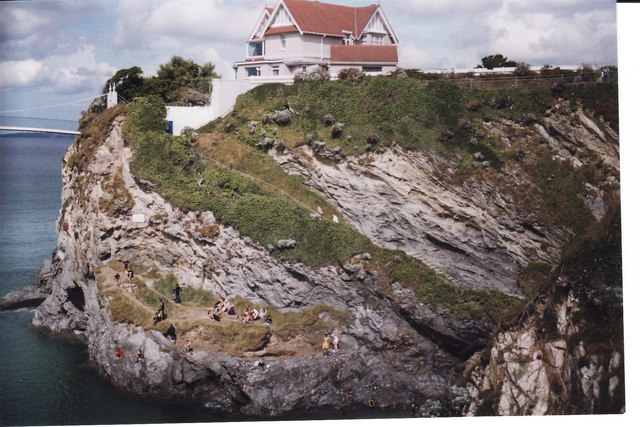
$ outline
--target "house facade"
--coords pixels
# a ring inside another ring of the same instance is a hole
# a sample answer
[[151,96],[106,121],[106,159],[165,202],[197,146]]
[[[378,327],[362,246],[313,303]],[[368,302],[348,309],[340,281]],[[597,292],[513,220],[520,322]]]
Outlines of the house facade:
[[305,0],[278,0],[274,7],[265,7],[246,44],[246,60],[234,64],[236,80],[292,81],[296,73],[312,71],[319,68],[325,69],[334,77],[344,68],[357,68],[368,74],[378,74],[390,72],[396,69],[398,62],[397,48],[398,40],[380,6],[351,7]]

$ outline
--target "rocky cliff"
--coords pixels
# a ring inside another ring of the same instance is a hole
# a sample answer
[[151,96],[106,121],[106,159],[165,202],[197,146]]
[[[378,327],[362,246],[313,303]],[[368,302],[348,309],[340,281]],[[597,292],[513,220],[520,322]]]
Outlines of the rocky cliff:
[[[39,303],[32,324],[56,331],[71,331],[85,339],[101,374],[120,387],[151,397],[196,399],[218,409],[268,417],[303,412],[357,410],[372,399],[379,408],[402,410],[449,394],[472,354],[484,348],[495,326],[487,316],[455,316],[450,308],[426,306],[409,286],[381,275],[367,263],[368,254],[355,254],[340,266],[311,266],[274,256],[270,251],[207,212],[186,211],[172,205],[148,183],[135,179],[130,166],[134,153],[123,137],[123,116],[117,116],[89,156],[80,138],[64,154],[62,206],[58,223],[58,243],[51,260],[45,261],[33,287]],[[410,151],[391,144],[384,149],[357,156],[327,160],[327,152],[306,146],[269,152],[289,173],[303,176],[307,184],[328,199],[356,229],[382,248],[398,249],[424,262],[462,288],[493,289],[522,297],[526,294],[517,282],[519,272],[532,261],[558,265],[561,249],[573,235],[571,229],[525,211],[517,195],[529,185],[519,168],[503,168],[498,175],[486,169],[478,158],[479,175],[461,182],[455,162],[434,152]],[[201,289],[217,296],[242,297],[243,301],[291,314],[322,307],[318,320],[340,336],[340,351],[325,358],[303,334],[285,339],[269,333],[260,345],[242,352],[226,352],[193,329],[178,338],[179,345],[188,337],[202,344],[186,355],[163,336],[158,329],[122,319],[113,311],[119,298],[130,298],[128,291],[112,290],[113,267],[126,259],[154,271],[140,276],[137,287],[154,291],[159,277],[173,276],[188,289]],[[583,383],[582,390],[591,389],[606,375],[610,394],[615,393],[622,356],[617,350],[606,361],[591,357],[578,345],[566,356],[566,318],[572,299],[568,296],[557,305],[559,339],[552,341],[538,340],[539,348],[531,346],[538,323],[531,321],[494,339],[490,358],[473,365],[467,412],[475,414],[489,391],[503,414],[562,413],[564,406],[549,403],[548,390],[569,380]],[[540,146],[577,166],[592,165],[603,175],[586,187],[586,202],[595,218],[604,217],[606,200],[619,184],[617,134],[601,121],[560,101],[546,116],[525,124],[504,118],[483,122],[484,132],[524,158],[521,168],[529,167],[525,157]],[[575,357],[587,363],[576,371],[563,361]],[[519,363],[517,378],[525,376],[531,380],[524,387],[509,369]],[[565,411],[575,413],[590,412],[592,407],[581,405]],[[136,361],[139,348],[145,352],[145,361]],[[122,359],[113,356],[116,349],[124,350]],[[304,342],[297,350],[291,350],[296,340]]]

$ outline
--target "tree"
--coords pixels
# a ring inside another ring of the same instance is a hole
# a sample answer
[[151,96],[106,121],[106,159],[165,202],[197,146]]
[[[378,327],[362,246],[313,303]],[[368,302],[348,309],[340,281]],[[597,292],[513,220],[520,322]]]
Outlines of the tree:
[[205,105],[209,100],[209,95],[211,91],[211,79],[220,77],[215,71],[215,66],[209,62],[203,65],[196,64],[193,60],[186,60],[178,56],[174,56],[169,63],[161,64],[156,76],[145,78],[140,67],[136,66],[126,69],[122,69],[115,73],[105,84],[103,93],[108,93],[110,84],[115,84],[118,94],[129,101],[133,101],[135,98],[156,95],[162,98],[165,103],[171,103],[176,102],[195,105]]
[[119,96],[131,102],[134,98],[145,95],[144,79],[142,76],[143,73],[141,67],[135,66],[130,68],[118,70],[106,83],[103,89],[103,94],[108,92],[111,84],[114,84]]
[[199,98],[193,96],[193,91],[206,95],[211,91],[210,82],[212,78],[220,78],[215,71],[215,66],[209,62],[201,66],[190,60],[186,60],[178,56],[174,56],[168,63],[160,66],[156,77],[152,77],[150,83],[150,88],[167,102],[191,102],[191,98]]
[[482,58],[482,65],[475,66],[478,68],[482,68],[491,69],[503,67],[516,67],[517,65],[516,61],[509,61],[507,57],[505,57],[501,54],[496,54],[492,55],[486,56]]

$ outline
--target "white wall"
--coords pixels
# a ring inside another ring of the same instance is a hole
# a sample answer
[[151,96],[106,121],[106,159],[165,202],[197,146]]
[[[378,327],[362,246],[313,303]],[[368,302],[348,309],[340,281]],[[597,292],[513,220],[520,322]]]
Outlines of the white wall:
[[173,123],[173,135],[180,135],[182,131],[185,127],[190,127],[196,129],[219,117],[223,116],[229,113],[232,109],[238,96],[252,89],[256,85],[247,81],[214,79],[212,82],[212,92],[210,96],[210,104],[203,106],[192,107],[174,106],[168,106],[166,120]]

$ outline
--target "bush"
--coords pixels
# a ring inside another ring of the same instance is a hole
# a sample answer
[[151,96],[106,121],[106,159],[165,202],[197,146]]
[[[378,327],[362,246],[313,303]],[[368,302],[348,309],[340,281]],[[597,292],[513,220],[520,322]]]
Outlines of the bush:
[[519,62],[516,66],[514,71],[513,74],[517,76],[528,76],[533,74],[530,69],[530,65],[526,63],[522,62]]
[[357,68],[345,68],[340,71],[338,75],[338,79],[348,81],[356,85],[360,83],[364,80],[365,74],[364,72]]
[[308,72],[297,72],[294,76],[294,83],[305,81],[330,81],[330,74],[327,69],[323,68],[317,68],[312,71]]

